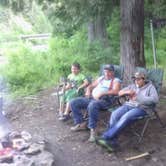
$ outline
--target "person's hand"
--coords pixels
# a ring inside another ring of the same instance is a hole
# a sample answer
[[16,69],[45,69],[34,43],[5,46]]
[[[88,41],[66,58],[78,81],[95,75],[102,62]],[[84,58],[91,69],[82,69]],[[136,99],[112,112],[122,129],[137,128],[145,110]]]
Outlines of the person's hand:
[[130,99],[130,100],[134,100],[135,102],[136,98],[136,92],[132,90],[129,90],[128,94]]
[[90,98],[91,96],[91,92],[87,90],[85,94],[85,97]]
[[133,90],[129,90],[128,93],[130,96],[134,96],[135,95],[135,91]]
[[77,89],[77,93],[79,93],[79,91],[83,88],[79,87]]

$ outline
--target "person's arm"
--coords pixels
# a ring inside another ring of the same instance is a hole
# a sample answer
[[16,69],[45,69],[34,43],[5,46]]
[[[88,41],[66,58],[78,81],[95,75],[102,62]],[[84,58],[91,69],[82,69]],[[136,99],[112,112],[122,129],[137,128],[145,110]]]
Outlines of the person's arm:
[[88,87],[87,87],[85,95],[86,97],[90,97],[91,95],[92,90],[98,85],[98,80],[93,81]]
[[83,83],[83,84],[80,85],[77,89],[78,91],[83,88],[87,87],[89,83],[87,79],[85,79]]
[[119,91],[118,95],[120,96],[129,95],[127,96],[132,96],[136,93],[135,92],[132,88],[130,84],[128,87],[126,87]]
[[136,99],[140,104],[145,105],[155,104],[158,103],[159,99],[159,97],[155,87],[152,85],[148,90],[148,95],[144,96],[146,95],[141,95],[140,93],[140,95],[136,97]]
[[64,89],[65,90],[67,90],[71,88],[71,84],[69,83],[68,82]]
[[65,86],[63,87],[63,91],[65,91],[71,88],[70,78],[71,80],[70,76],[71,78],[71,74],[69,74],[67,78],[67,82]]
[[107,92],[102,93],[102,96],[107,95],[118,95],[118,91],[119,92],[121,87],[121,83],[118,81],[114,81],[113,86],[114,87]]

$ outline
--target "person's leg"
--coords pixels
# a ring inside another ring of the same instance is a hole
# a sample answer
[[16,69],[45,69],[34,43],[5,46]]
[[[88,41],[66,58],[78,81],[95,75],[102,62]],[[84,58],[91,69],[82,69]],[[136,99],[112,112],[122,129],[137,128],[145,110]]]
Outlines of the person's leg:
[[66,121],[70,119],[71,119],[70,112],[70,106],[68,101],[66,104],[64,114],[63,112],[62,116],[59,117],[59,120],[62,121]]
[[69,115],[69,114],[71,110],[70,108],[70,104],[69,104],[71,100],[76,99],[74,98],[78,98],[78,93],[76,89],[71,89],[69,93],[68,94],[68,95],[66,99],[66,104],[65,108],[64,115]]
[[71,100],[76,98],[78,95],[77,91],[75,90],[77,89],[70,89],[66,92],[65,97],[65,104],[66,102],[65,107],[63,111],[63,116],[60,117],[59,120],[66,121],[70,119],[71,118],[69,114],[70,114],[71,109],[70,108],[70,104],[69,104]]
[[59,116],[62,117],[64,112],[64,100],[62,99],[60,99],[60,103],[59,112]]
[[103,110],[105,108],[104,105],[105,107],[105,102],[100,100],[91,100],[91,101],[88,106],[88,118],[89,116],[88,123],[88,127],[91,129],[95,129],[97,124],[99,112],[99,110]]
[[120,119],[112,126],[105,132],[103,133],[102,137],[106,139],[113,139],[119,135],[119,134],[122,130],[124,128],[131,123],[134,122],[137,117],[141,116],[145,116],[146,114],[147,113],[143,110],[139,108],[133,108],[131,109],[122,115]]
[[131,107],[127,105],[123,105],[117,108],[117,109],[113,111],[110,117],[109,124],[110,127],[114,126],[125,113],[129,111],[132,107]]
[[81,111],[84,110],[86,110],[90,100],[87,98],[83,97],[80,97],[76,98],[70,101],[69,105],[70,105],[71,110],[73,114],[74,123],[77,124],[81,124],[83,121],[83,116]]
[[104,100],[91,100],[91,101],[88,106],[88,117],[89,115],[88,127],[91,129],[95,129],[97,124],[99,112],[101,110],[106,110],[111,107],[112,103],[111,101],[108,102]]
[[88,106],[88,128],[90,128],[90,135],[89,140],[90,142],[94,142],[95,141],[96,131],[96,127],[98,119],[99,113],[100,110],[104,110],[107,109],[108,105],[108,103],[102,100],[92,100]]
[[66,106],[65,110],[64,115],[69,115],[70,111],[70,106],[68,101],[66,104]]
[[67,91],[65,91],[61,97],[60,95],[60,102],[59,115],[60,118],[63,117],[63,116],[65,109],[64,110],[65,106],[66,102],[67,104],[68,93],[70,93],[69,90]]

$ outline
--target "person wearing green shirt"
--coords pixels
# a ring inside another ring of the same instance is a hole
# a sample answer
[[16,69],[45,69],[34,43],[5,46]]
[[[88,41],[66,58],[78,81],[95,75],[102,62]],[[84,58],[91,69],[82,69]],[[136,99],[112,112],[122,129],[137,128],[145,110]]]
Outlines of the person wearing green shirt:
[[[70,112],[69,101],[74,98],[80,96],[82,96],[84,93],[84,89],[89,83],[85,76],[80,72],[80,68],[81,68],[79,63],[73,63],[71,66],[71,74],[68,75],[67,80],[68,80],[66,85],[62,88],[63,94],[60,101],[59,119],[60,120],[64,121],[69,119],[70,117]],[[65,108],[64,109],[64,104],[66,104]]]

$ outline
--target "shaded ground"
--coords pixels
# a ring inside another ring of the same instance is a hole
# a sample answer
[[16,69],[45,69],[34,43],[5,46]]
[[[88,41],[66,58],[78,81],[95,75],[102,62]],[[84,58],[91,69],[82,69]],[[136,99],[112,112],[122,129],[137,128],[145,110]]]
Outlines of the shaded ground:
[[[48,143],[48,149],[52,151],[55,156],[56,166],[111,166],[141,166],[139,165],[148,166],[166,166],[166,129],[161,128],[157,121],[153,120],[150,124],[148,130],[145,135],[145,137],[139,148],[135,149],[135,143],[136,137],[127,132],[123,133],[120,139],[121,143],[121,147],[118,152],[109,154],[109,153],[100,147],[92,143],[88,143],[87,140],[89,135],[88,131],[74,133],[69,130],[72,125],[72,121],[64,123],[58,121],[57,116],[57,107],[56,100],[55,96],[50,95],[56,90],[54,89],[49,89],[43,91],[35,96],[30,96],[16,101],[6,108],[7,115],[14,129],[20,131],[25,130],[31,133],[34,138],[39,139],[45,139]],[[166,94],[162,94],[158,110],[160,111],[160,115],[164,123],[166,123],[166,112],[165,110]],[[142,158],[135,160],[130,161],[126,161],[125,158],[144,153],[145,152],[154,152],[147,158]],[[103,130],[102,126],[99,131]],[[165,91],[163,88],[163,92]]]

